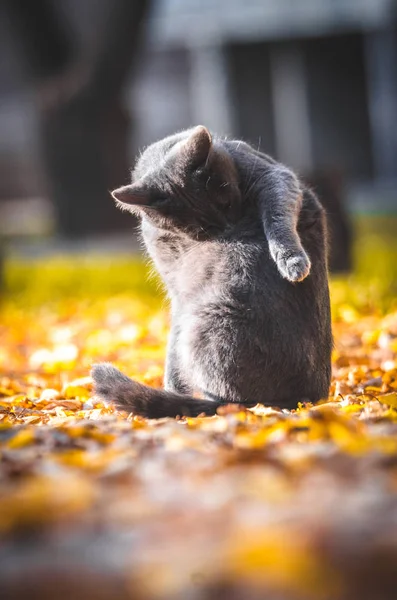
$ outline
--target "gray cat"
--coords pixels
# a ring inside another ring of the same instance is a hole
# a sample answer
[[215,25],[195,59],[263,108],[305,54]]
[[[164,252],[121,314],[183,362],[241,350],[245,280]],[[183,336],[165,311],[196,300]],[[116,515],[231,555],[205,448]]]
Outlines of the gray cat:
[[[292,171],[243,142],[213,137],[205,127],[200,126],[166,138],[148,147],[138,161],[130,184],[114,191],[113,196],[121,209],[132,212],[141,219],[141,230],[146,247],[166,286],[171,303],[172,322],[167,351],[164,390],[151,388],[132,380],[107,363],[95,365],[92,371],[96,395],[122,409],[151,418],[183,415],[214,414],[219,406],[226,403],[265,404],[291,408],[299,401],[315,401],[328,396],[331,369],[330,360],[332,345],[326,250],[326,227],[324,211],[313,192],[304,187]],[[204,399],[194,398],[194,392],[199,392]]]

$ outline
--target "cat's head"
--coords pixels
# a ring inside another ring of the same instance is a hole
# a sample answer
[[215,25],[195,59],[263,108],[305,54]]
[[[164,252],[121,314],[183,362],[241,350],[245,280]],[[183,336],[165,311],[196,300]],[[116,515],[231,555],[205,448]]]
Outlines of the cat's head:
[[181,230],[196,237],[207,237],[223,231],[238,220],[241,212],[241,196],[238,184],[237,173],[233,160],[221,146],[213,141],[210,132],[202,125],[193,129],[168,137],[148,147],[140,157],[132,174],[132,184],[113,190],[112,195],[121,209],[130,211],[139,216],[145,216],[157,225],[164,228]]

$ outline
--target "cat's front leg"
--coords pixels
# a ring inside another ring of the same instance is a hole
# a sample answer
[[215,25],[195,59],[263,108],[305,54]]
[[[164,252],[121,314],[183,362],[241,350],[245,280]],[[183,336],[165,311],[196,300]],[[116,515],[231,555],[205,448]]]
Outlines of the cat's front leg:
[[311,262],[302,245],[297,229],[299,215],[302,207],[303,193],[299,182],[294,173],[282,165],[268,165],[266,174],[257,183],[259,194],[259,205],[263,220],[264,230],[268,241],[270,254],[277,265],[282,276],[292,282],[302,281],[310,274]]
[[290,169],[243,142],[232,142],[228,142],[228,147],[248,174],[246,189],[250,193],[254,193],[257,199],[259,210],[269,247],[270,254],[275,262],[282,277],[292,282],[302,281],[309,275],[311,267],[310,259],[302,245],[297,229],[303,198],[303,189],[297,177]]
[[168,341],[166,357],[164,381],[164,390],[186,394],[192,393],[192,388],[182,375],[180,367],[180,362],[178,348],[178,328],[176,325],[172,325]]

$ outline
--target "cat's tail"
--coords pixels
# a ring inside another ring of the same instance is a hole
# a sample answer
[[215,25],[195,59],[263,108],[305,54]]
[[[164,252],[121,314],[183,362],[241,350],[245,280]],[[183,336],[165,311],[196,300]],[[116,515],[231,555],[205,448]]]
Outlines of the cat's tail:
[[208,415],[214,415],[222,402],[198,399],[191,396],[170,392],[165,390],[152,388],[129,378],[109,363],[101,363],[93,366],[91,373],[94,385],[94,394],[103,400],[112,404],[119,409],[128,411],[147,418],[156,418],[186,416],[194,417],[204,413]]

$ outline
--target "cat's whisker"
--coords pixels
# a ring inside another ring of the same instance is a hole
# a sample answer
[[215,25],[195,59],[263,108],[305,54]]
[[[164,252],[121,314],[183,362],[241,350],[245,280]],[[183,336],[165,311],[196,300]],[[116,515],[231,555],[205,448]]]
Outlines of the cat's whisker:
[[260,180],[261,180],[263,176],[261,175],[253,181],[250,186],[250,187],[245,190],[244,193],[247,196],[249,196],[253,190],[257,185]]
[[252,166],[251,171],[249,175],[245,190],[244,191],[244,195],[246,195],[250,185],[256,169],[257,165],[259,161],[259,157],[257,156],[255,156]]

